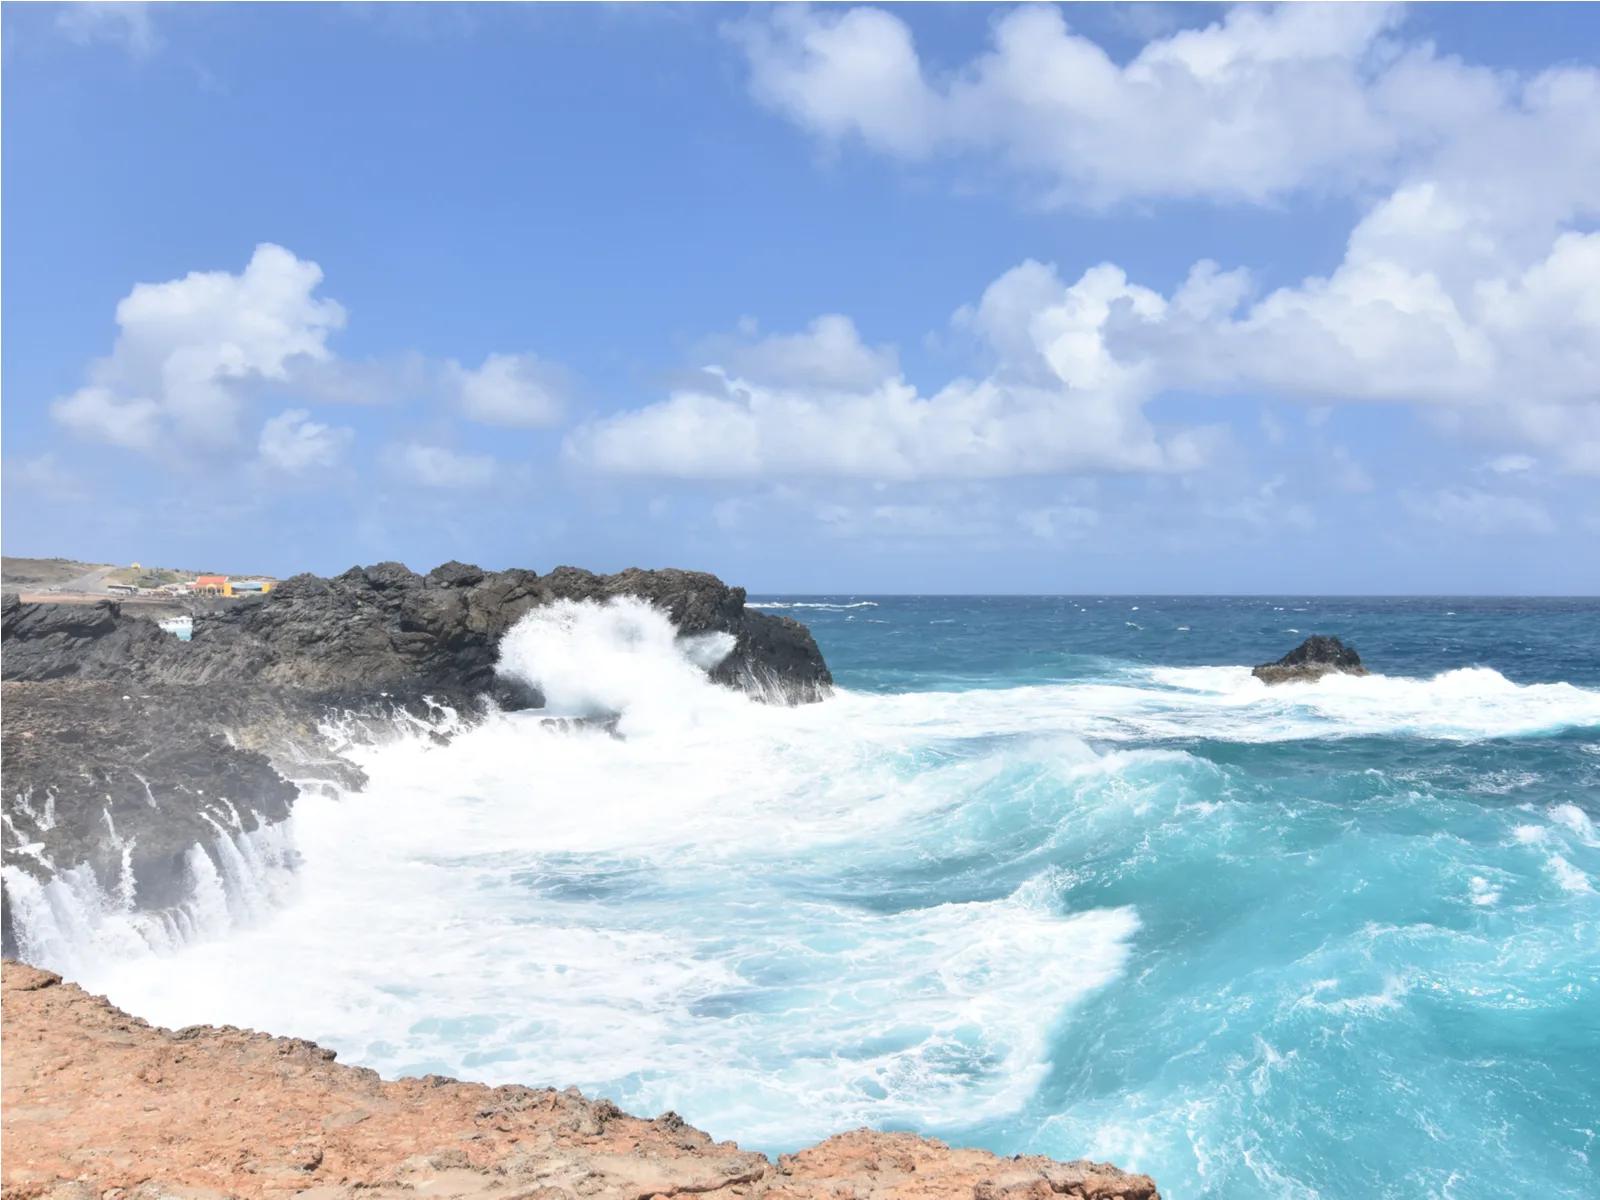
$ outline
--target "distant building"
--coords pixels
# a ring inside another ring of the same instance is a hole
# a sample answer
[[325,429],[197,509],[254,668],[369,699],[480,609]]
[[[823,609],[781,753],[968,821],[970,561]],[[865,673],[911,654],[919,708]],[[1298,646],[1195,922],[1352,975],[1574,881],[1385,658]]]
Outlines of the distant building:
[[231,580],[231,594],[264,594],[270,592],[275,586],[277,580],[265,579]]
[[193,594],[212,596],[230,596],[234,594],[229,577],[221,575],[200,575],[189,586],[189,591]]

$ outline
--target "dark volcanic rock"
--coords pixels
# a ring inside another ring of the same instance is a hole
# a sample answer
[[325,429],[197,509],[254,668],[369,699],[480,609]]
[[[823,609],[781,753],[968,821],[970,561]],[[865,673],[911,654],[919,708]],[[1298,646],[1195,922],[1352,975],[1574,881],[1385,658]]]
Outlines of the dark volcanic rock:
[[[492,701],[505,710],[543,707],[535,688],[495,674],[501,636],[531,608],[556,602],[638,597],[666,612],[683,635],[729,633],[735,646],[710,677],[767,701],[801,703],[825,698],[833,680],[808,629],[792,620],[744,608],[745,592],[702,572],[629,570],[609,577],[563,566],[542,577],[527,569],[493,573],[452,561],[423,576],[395,563],[352,569],[333,579],[297,575],[263,598],[192,606],[193,639],[182,643],[132,607],[108,601],[91,604],[24,604],[7,594],[0,609],[4,686],[3,763],[6,862],[39,879],[88,864],[107,895],[132,891],[139,907],[163,907],[185,884],[183,860],[197,843],[211,852],[220,838],[284,819],[301,785],[327,781],[358,788],[362,773],[328,748],[317,726],[332,710],[383,719],[401,707],[426,720],[445,704],[470,717]],[[604,714],[576,724],[614,730]],[[7,895],[6,948],[14,947]]]
[[73,677],[96,678],[133,678],[142,662],[162,656],[173,638],[152,621],[125,617],[121,605],[111,600],[91,603],[22,603],[14,593],[0,598],[0,637],[3,641],[3,675],[6,680],[40,681]]
[[[239,696],[214,696],[192,689],[123,690],[121,685],[101,681],[63,680],[45,683],[4,683],[4,721],[0,728],[5,790],[4,852],[6,864],[44,881],[57,872],[88,865],[105,894],[126,896],[137,908],[160,909],[179,902],[194,885],[184,861],[194,845],[214,849],[220,836],[248,832],[287,817],[299,790],[276,770],[265,753],[233,743],[221,730],[226,724],[249,722],[258,733],[267,723],[263,702],[254,697],[246,710]],[[9,890],[4,898],[4,953],[17,953]]]
[[1295,681],[1314,681],[1332,672],[1364,676],[1369,674],[1356,651],[1346,646],[1336,637],[1313,635],[1277,662],[1261,664],[1253,669],[1252,674],[1269,685]]
[[722,631],[735,637],[735,648],[712,678],[769,700],[798,704],[822,699],[832,686],[830,674],[807,628],[786,618],[744,608],[745,593],[705,573],[631,570],[607,577],[563,566],[542,577],[524,569],[490,573],[452,561],[423,577],[394,562],[353,569],[329,580],[305,574],[288,580],[262,599],[194,615],[193,640],[184,644],[111,602],[89,606],[21,605],[7,597],[4,615],[4,679],[36,681],[71,677],[190,685],[248,681],[315,695],[331,703],[359,706],[382,698],[408,702],[427,697],[469,707],[482,696],[492,696],[506,708],[540,707],[542,699],[530,689],[496,677],[499,638],[530,608],[555,601],[637,596],[664,610],[685,635]]

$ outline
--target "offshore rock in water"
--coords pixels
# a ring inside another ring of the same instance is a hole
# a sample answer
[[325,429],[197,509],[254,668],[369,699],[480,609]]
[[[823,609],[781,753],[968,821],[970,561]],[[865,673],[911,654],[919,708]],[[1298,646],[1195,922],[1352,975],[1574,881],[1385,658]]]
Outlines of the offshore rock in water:
[[1257,665],[1251,673],[1269,685],[1296,681],[1313,682],[1330,673],[1340,673],[1362,676],[1370,674],[1353,648],[1347,647],[1337,637],[1313,635],[1296,648],[1275,662]]
[[773,1161],[695,1129],[671,1112],[649,1121],[628,1115],[606,1100],[590,1101],[576,1090],[473,1084],[435,1075],[384,1082],[374,1071],[337,1064],[334,1052],[309,1042],[227,1027],[196,1026],[172,1031],[151,1026],[50,973],[8,961],[3,965],[5,1194],[8,1199],[89,1200],[99,1197],[234,1196],[248,1200],[290,1194],[399,1200],[431,1195],[470,1200],[625,1200],[698,1194],[713,1200],[829,1200],[843,1196],[967,1200],[1161,1200],[1154,1181],[1109,1165],[958,1149],[911,1134],[857,1130]]

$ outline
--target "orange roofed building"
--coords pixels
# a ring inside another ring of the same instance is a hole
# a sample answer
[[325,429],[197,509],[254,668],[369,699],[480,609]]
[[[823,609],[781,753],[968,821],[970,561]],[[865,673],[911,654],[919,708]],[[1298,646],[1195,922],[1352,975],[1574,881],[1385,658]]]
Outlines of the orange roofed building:
[[189,589],[191,593],[216,596],[231,596],[233,593],[229,578],[222,575],[202,575],[197,577]]

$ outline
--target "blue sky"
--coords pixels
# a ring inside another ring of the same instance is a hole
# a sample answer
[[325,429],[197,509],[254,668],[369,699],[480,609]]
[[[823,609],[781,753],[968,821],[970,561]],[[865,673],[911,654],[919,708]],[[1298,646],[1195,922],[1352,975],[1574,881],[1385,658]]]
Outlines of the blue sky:
[[491,566],[696,566],[763,592],[1597,592],[1600,574],[1600,11],[1586,5],[893,7],[8,5],[3,15],[4,550],[285,574],[396,558],[422,570],[453,556]]

